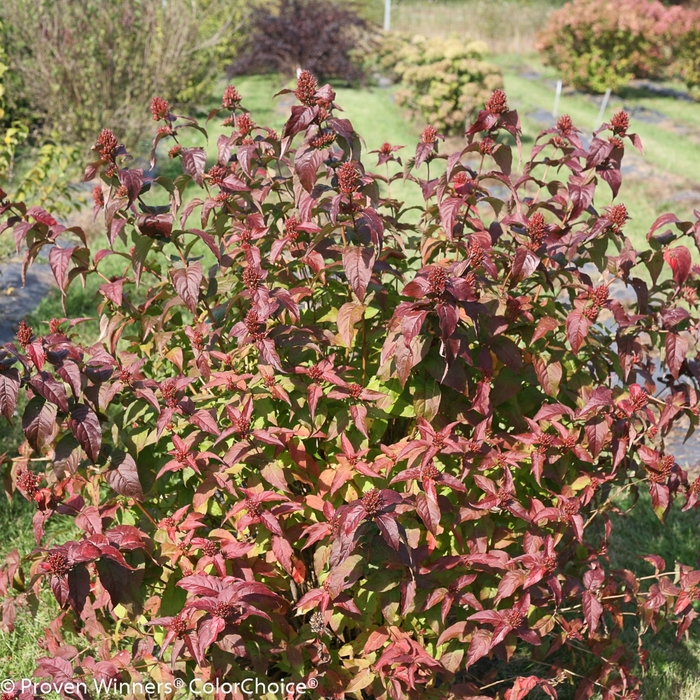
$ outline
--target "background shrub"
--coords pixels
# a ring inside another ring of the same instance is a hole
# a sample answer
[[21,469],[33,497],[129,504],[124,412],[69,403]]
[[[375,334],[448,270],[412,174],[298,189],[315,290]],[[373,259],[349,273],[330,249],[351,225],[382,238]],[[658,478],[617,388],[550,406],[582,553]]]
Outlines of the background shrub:
[[575,0],[550,15],[547,25],[538,42],[538,48],[544,61],[560,71],[565,82],[579,89],[601,93],[609,88],[615,92],[627,85],[632,78],[657,78],[663,76],[672,56],[673,47],[669,45],[668,33],[679,8],[665,8],[660,2],[643,0],[625,0],[618,2],[607,0]]
[[673,61],[670,67],[670,74],[683,80],[692,96],[696,99],[700,99],[700,10],[688,8],[674,8],[674,20],[670,25],[670,41],[673,47]]
[[261,4],[252,14],[246,27],[247,38],[239,59],[228,70],[231,75],[261,72],[279,72],[285,75],[294,75],[298,69],[308,70],[321,79],[338,79],[348,82],[358,81],[363,75],[361,56],[370,50],[372,39],[371,25],[352,4],[323,0],[282,0],[278,2]]
[[0,7],[7,53],[14,80],[9,84],[7,97],[10,109],[39,121],[47,133],[56,131],[64,142],[86,142],[107,123],[130,144],[135,143],[148,121],[147,105],[154,94],[160,94],[176,103],[192,105],[209,93],[223,66],[229,64],[237,41],[236,29],[241,21],[243,4],[226,0],[119,0],[113,2],[66,0],[6,0]]
[[[700,225],[665,214],[649,230],[648,249],[636,252],[625,232],[629,214],[621,202],[597,211],[593,206],[599,184],[617,196],[627,142],[642,147],[621,111],[584,146],[568,116],[537,138],[522,175],[511,173],[510,140],[519,139],[520,123],[500,89],[491,95],[456,153],[437,154],[437,129],[428,126],[404,168],[388,143],[373,155],[389,168],[387,177],[371,174],[350,120],[336,116],[333,91],[303,72],[294,93],[298,100],[281,134],[254,123],[233,86],[223,96],[226,132],[218,139],[216,160],[186,142],[194,121],[172,115],[166,102],[154,99],[152,111],[173,132],[157,136],[183,174],[147,183],[109,130],[101,132],[86,179],[96,179],[95,207],[105,215],[106,241],[89,245],[80,229],[64,230],[45,210],[10,201],[0,192],[4,232],[28,243],[27,265],[50,243],[49,261],[62,292],[80,277],[98,278],[101,334],[98,343],[81,344],[74,328],[82,319],[53,319],[47,333],[24,325],[0,353],[0,414],[11,420],[20,394],[29,399],[20,421],[27,441],[7,467],[7,486],[32,502],[37,549],[23,561],[12,553],[0,573],[2,624],[11,629],[17,605],[32,605],[49,588],[63,611],[46,632],[46,656],[37,660],[37,676],[59,683],[94,678],[132,680],[305,680],[320,697],[425,698],[523,698],[536,687],[555,699],[563,686],[576,687],[576,697],[636,695],[640,683],[634,672],[649,630],[670,619],[683,635],[695,616],[700,571],[651,556],[649,577],[611,567],[608,552],[620,497],[646,488],[660,520],[679,493],[695,508],[700,489],[664,450],[663,439],[681,418],[698,424],[698,269],[691,264]],[[385,185],[403,179],[425,203],[420,217],[383,191]],[[46,522],[70,523],[68,541],[46,541]],[[615,295],[625,286],[636,292],[624,307]]]
[[396,94],[397,103],[409,109],[415,118],[424,123],[430,123],[445,135],[463,133],[467,119],[473,117],[494,89],[502,87],[502,78],[500,69],[484,60],[487,50],[486,45],[479,42],[469,42],[455,36],[446,39],[417,36],[410,38],[394,34],[386,37],[377,55],[378,68],[391,74],[401,85]]

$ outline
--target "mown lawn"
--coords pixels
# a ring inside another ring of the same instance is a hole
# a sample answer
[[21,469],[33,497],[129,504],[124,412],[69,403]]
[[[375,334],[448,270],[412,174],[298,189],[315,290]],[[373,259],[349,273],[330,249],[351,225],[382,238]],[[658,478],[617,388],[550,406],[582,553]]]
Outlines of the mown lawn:
[[[679,192],[700,190],[700,175],[694,165],[700,162],[700,141],[692,135],[700,132],[700,107],[636,90],[613,100],[605,116],[623,105],[630,110],[650,110],[664,116],[661,122],[633,121],[633,130],[639,132],[645,145],[645,157],[635,159],[632,173],[626,177],[620,199],[626,203],[633,217],[629,230],[638,244],[643,245],[646,232],[654,217],[672,207],[682,215],[689,215],[691,206],[685,199],[672,200]],[[698,512],[681,513],[679,507],[673,507],[667,526],[661,526],[652,512],[647,498],[643,497],[630,516],[616,519],[610,554],[613,565],[643,574],[651,572],[639,555],[651,552],[664,556],[670,568],[676,561],[697,566],[697,534],[700,523]],[[336,100],[365,139],[369,151],[386,141],[407,146],[400,154],[412,155],[422,125],[410,125],[393,101],[391,88],[372,88],[357,90],[338,88]],[[645,683],[645,696],[657,700],[689,700],[700,697],[700,637],[695,626],[690,639],[675,645],[670,630],[665,630],[652,642],[649,670]],[[504,69],[506,89],[512,106],[522,111],[526,153],[553,103],[552,75],[531,59],[508,56],[497,59]],[[16,631],[10,634],[0,633],[0,677],[29,675],[33,661],[43,653],[37,644],[56,604],[50,596],[36,609],[19,614]],[[234,81],[255,121],[281,130],[290,101],[271,96],[285,85],[273,77],[252,77]],[[16,547],[25,556],[35,547],[31,533],[32,508],[19,497],[9,503],[3,499],[0,505],[0,527],[5,536],[0,543],[0,557]],[[585,132],[593,130],[599,104],[584,95],[564,95],[560,105],[560,113],[568,113]],[[68,316],[95,315],[97,288],[92,282],[83,290],[75,285],[68,304]],[[56,291],[41,302],[29,322],[39,327],[42,321],[63,314]],[[0,424],[0,453],[12,453],[21,438],[18,419],[12,429]],[[208,153],[212,162],[221,128],[216,121],[211,127]],[[205,145],[202,137],[193,130],[186,145]],[[164,175],[172,171],[163,145],[161,160]],[[89,335],[97,330],[96,320],[81,331]],[[364,159],[369,171],[376,167],[373,155]],[[48,537],[65,537],[65,533],[54,527]],[[539,72],[538,77],[524,77],[523,72]],[[212,105],[202,105],[204,115]]]

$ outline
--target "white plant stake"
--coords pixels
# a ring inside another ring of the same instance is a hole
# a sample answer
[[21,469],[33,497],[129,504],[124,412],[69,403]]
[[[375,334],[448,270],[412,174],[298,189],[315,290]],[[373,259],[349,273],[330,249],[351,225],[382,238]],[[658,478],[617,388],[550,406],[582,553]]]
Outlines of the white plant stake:
[[553,108],[552,115],[556,119],[558,115],[559,104],[562,90],[562,80],[558,80],[557,83]]
[[612,89],[608,88],[605,93],[598,116],[596,124],[595,123],[594,128],[598,128],[602,123],[604,114],[611,94],[611,90]]

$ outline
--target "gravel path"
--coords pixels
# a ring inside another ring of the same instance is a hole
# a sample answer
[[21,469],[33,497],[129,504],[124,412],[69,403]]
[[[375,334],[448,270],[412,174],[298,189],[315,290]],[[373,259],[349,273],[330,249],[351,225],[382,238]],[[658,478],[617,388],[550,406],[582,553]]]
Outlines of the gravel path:
[[14,339],[18,324],[30,313],[56,284],[53,274],[47,264],[33,264],[27,272],[26,285],[22,287],[21,274],[21,262],[9,262],[0,265],[0,345]]

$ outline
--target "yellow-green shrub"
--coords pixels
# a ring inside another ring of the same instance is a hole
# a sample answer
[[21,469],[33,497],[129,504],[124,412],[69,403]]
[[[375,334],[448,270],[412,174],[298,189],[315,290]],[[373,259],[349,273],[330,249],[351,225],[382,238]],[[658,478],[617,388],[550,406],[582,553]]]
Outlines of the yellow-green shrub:
[[463,133],[466,120],[475,115],[494,89],[503,87],[500,69],[484,60],[488,48],[481,42],[471,42],[455,36],[446,39],[417,36],[410,38],[398,35],[389,35],[380,48],[376,59],[379,70],[389,73],[401,85],[396,94],[396,101],[401,106],[407,107],[417,119],[431,124],[444,134]]

